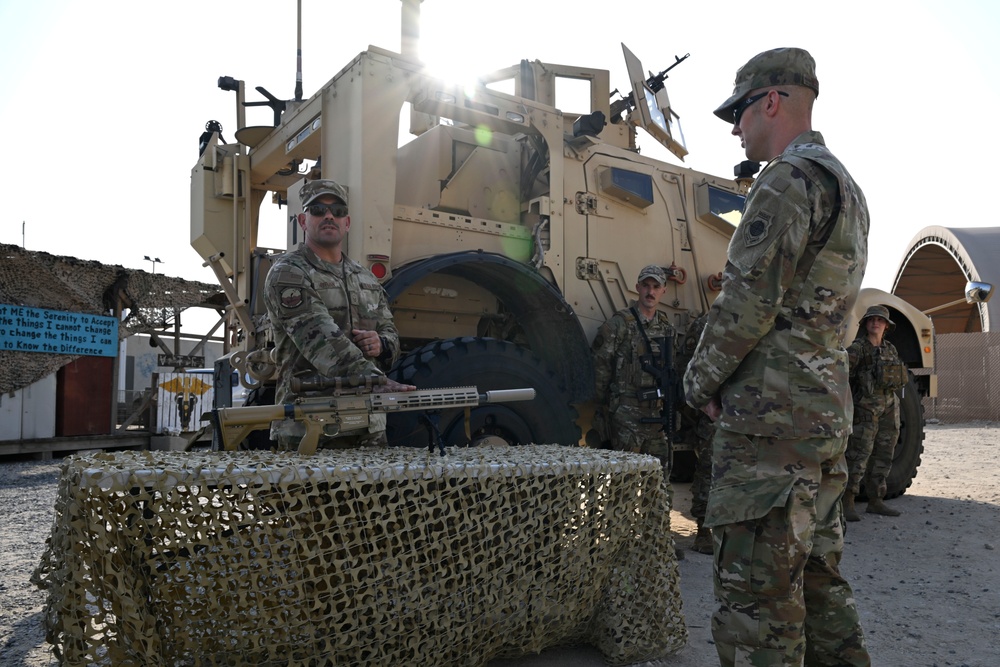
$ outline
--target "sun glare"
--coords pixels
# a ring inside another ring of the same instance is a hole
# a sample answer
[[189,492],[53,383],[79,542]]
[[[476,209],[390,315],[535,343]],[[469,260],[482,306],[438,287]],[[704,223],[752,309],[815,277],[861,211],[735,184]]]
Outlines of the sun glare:
[[427,69],[432,75],[449,83],[462,86],[469,95],[482,75],[514,63],[497,62],[496,55],[482,50],[483,44],[469,46],[469,28],[465,23],[470,20],[467,12],[457,13],[448,9],[449,3],[426,3],[421,12],[418,52]]

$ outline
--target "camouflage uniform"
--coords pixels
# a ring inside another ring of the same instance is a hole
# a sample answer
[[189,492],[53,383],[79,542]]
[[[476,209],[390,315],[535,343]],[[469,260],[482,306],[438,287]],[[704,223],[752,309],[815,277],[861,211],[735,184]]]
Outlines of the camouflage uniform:
[[[696,521],[698,529],[692,550],[702,553],[712,553],[711,534],[704,526],[711,481],[712,460],[711,455],[711,445],[715,429],[715,425],[705,413],[684,403],[680,408],[681,418],[681,428],[677,438],[692,445],[696,460],[696,464],[690,487],[692,497],[691,514]],[[679,372],[682,376],[696,348],[707,320],[707,312],[691,322],[685,333],[682,345],[683,352],[678,361]]]
[[[781,154],[767,164],[750,190],[742,220],[730,243],[722,290],[711,308],[705,331],[684,378],[686,401],[698,409],[718,398],[722,411],[713,441],[713,476],[705,525],[713,527],[715,591],[721,605],[713,618],[713,633],[721,665],[871,665],[850,586],[838,571],[843,549],[843,522],[839,502],[848,478],[844,455],[854,413],[848,393],[848,357],[843,345],[844,325],[857,298],[867,260],[868,210],[863,194],[848,172],[826,147],[819,132],[805,132],[794,139]],[[734,95],[714,113],[729,122],[750,91],[769,86],[794,85],[818,91],[812,58],[801,49],[780,49],[759,54],[738,72]]]
[[[627,308],[616,312],[600,329],[593,343],[597,403],[606,408],[607,432],[613,449],[648,454],[658,457],[664,465],[665,476],[669,477],[670,463],[670,452],[661,423],[640,423],[642,418],[660,418],[661,400],[640,401],[637,394],[640,389],[655,387],[655,379],[642,369],[640,357],[649,352],[632,311]],[[674,345],[674,330],[669,323],[666,315],[658,311],[651,321],[643,321],[647,336],[655,347],[658,339],[663,339]],[[652,351],[654,358],[659,358],[659,349]],[[637,307],[634,301],[630,307]]]
[[[275,403],[280,404],[294,399],[289,383],[293,377],[364,375],[383,375],[399,355],[398,336],[383,288],[372,273],[345,255],[338,266],[318,258],[307,246],[278,257],[268,273],[265,284],[265,302],[274,334],[279,371]],[[320,447],[385,444],[385,415],[373,415],[368,434],[341,437],[320,443]],[[351,330],[355,328],[377,331],[382,340],[383,352],[377,362],[367,358],[351,340]],[[303,425],[291,419],[272,423],[271,436],[284,448],[295,448],[305,431]]]
[[892,343],[885,341],[877,348],[863,335],[857,338],[848,349],[850,364],[850,383],[854,404],[854,431],[850,438],[846,454],[849,474],[847,491],[857,496],[863,479],[870,498],[875,497],[880,486],[884,485],[890,471],[894,449],[899,438],[900,426],[899,406],[896,391],[905,384],[906,376],[905,367]]

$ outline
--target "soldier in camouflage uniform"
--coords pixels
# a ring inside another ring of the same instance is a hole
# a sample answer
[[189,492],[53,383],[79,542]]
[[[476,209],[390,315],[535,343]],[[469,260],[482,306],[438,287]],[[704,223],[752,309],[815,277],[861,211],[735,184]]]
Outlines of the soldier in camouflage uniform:
[[877,305],[869,308],[860,322],[864,332],[848,348],[850,368],[850,384],[854,403],[853,432],[849,440],[846,456],[849,474],[848,485],[843,500],[844,516],[849,521],[861,521],[854,504],[863,479],[869,500],[867,512],[899,517],[900,512],[885,505],[886,481],[891,468],[893,453],[900,434],[899,406],[896,391],[902,388],[908,380],[908,372],[892,343],[882,337],[896,328],[885,306]]
[[640,298],[613,315],[599,330],[592,347],[595,367],[597,403],[600,407],[597,421],[612,449],[653,455],[661,460],[672,502],[672,490],[669,486],[671,454],[661,423],[642,423],[642,418],[661,420],[661,399],[649,396],[656,391],[656,378],[644,369],[643,362],[662,358],[659,345],[675,345],[675,333],[666,316],[656,308],[666,289],[666,274],[663,268],[651,264],[641,270],[636,287]]
[[[353,375],[383,375],[400,353],[398,337],[384,290],[372,273],[343,253],[343,244],[350,226],[346,190],[332,180],[316,180],[306,183],[299,191],[304,210],[297,217],[304,234],[304,245],[277,258],[266,276],[264,297],[275,340],[274,354],[279,366],[275,402],[280,405],[296,398],[290,387],[292,378],[308,379]],[[372,416],[369,432],[341,437],[321,439],[319,447],[338,447],[385,444],[385,418],[385,414]],[[305,432],[304,425],[293,420],[272,422],[271,436],[284,449],[295,449]],[[389,381],[384,390],[398,391],[414,388]]]
[[[696,463],[690,489],[692,497],[691,514],[697,525],[697,532],[691,549],[696,552],[706,554],[713,554],[713,543],[710,529],[704,525],[711,482],[711,444],[715,428],[710,416],[683,403],[680,410],[681,418],[681,433],[677,436],[693,446]],[[692,321],[685,333],[682,345],[683,350],[678,366],[682,375],[693,354],[707,320],[707,312]]]
[[870,662],[850,585],[839,572],[844,531],[840,501],[848,481],[845,454],[853,410],[848,390],[848,355],[842,344],[845,323],[856,301],[867,260],[868,210],[862,191],[812,126],[811,113],[818,90],[814,59],[802,49],[782,48],[758,54],[738,71],[733,94],[715,112],[741,140],[748,160],[767,162],[749,193],[742,219],[730,243],[722,290],[710,310],[707,325],[684,378],[685,400],[717,420],[713,446],[713,477],[705,524],[713,531],[715,591],[721,605],[713,617],[713,634],[722,666],[826,665],[869,666]]

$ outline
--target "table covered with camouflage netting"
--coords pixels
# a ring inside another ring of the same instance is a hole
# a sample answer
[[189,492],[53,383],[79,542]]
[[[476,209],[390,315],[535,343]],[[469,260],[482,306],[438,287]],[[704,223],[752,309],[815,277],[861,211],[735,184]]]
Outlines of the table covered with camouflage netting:
[[326,450],[312,456],[270,452],[126,452],[73,457],[64,462],[52,533],[34,580],[48,591],[45,615],[46,634],[64,665],[287,665],[480,665],[495,657],[520,655],[567,643],[592,643],[613,665],[652,659],[680,648],[686,640],[672,539],[667,529],[668,501],[660,462],[649,456],[562,446],[456,448],[443,457],[420,449]]

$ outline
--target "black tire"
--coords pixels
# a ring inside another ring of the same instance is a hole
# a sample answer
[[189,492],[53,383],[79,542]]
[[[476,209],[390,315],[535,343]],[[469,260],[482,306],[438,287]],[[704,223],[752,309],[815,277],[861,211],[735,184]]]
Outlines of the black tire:
[[925,434],[924,430],[925,422],[922,401],[912,374],[899,397],[900,415],[900,435],[894,451],[892,466],[886,483],[887,487],[886,499],[901,496],[911,484],[921,462]]
[[[389,374],[394,380],[415,385],[418,389],[476,385],[480,393],[489,390],[531,387],[536,390],[536,398],[530,401],[492,404],[472,408],[470,422],[473,443],[485,437],[499,438],[511,444],[553,444],[578,445],[580,437],[576,410],[570,404],[567,392],[540,360],[527,349],[508,342],[486,338],[464,337],[433,342],[415,350],[400,360]],[[428,446],[428,434],[418,412],[390,413],[387,425],[387,437],[391,446]],[[464,408],[441,411],[438,426],[446,446],[470,444],[465,432]]]

